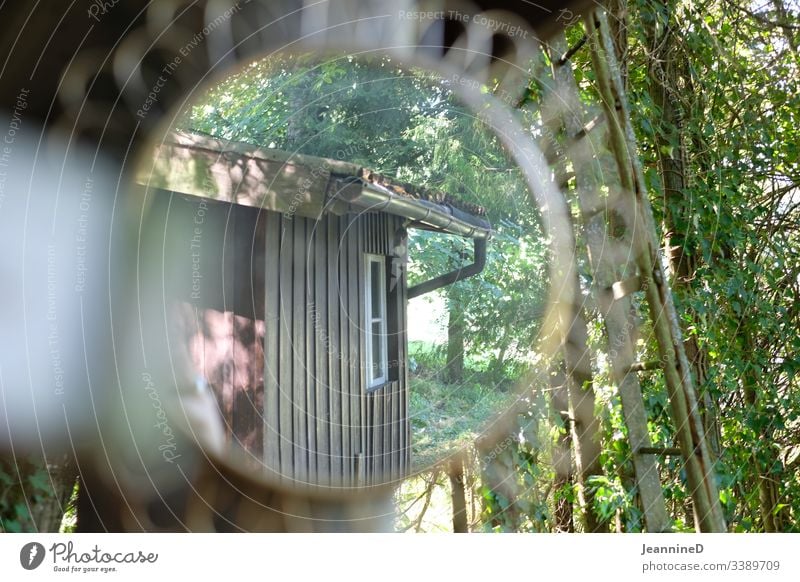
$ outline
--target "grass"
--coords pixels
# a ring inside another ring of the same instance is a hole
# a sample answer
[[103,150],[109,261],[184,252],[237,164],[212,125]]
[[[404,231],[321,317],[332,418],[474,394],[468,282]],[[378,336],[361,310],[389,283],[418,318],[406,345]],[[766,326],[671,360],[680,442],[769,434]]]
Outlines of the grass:
[[412,469],[416,471],[426,469],[456,451],[472,444],[494,418],[514,402],[516,396],[511,387],[513,383],[507,378],[476,369],[473,362],[467,361],[463,381],[458,383],[449,383],[444,380],[445,360],[441,347],[414,342],[411,346],[410,412],[412,436]]

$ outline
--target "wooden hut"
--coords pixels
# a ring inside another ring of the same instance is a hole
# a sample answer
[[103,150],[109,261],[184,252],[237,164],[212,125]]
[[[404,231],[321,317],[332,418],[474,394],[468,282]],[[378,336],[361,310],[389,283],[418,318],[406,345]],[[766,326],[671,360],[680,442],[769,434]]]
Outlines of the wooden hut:
[[[184,350],[200,383],[206,383],[216,396],[228,444],[242,450],[253,465],[295,481],[334,486],[371,485],[403,477],[410,468],[410,437],[407,359],[407,300],[480,272],[485,260],[486,243],[491,231],[482,209],[440,193],[402,184],[346,162],[258,148],[175,131],[156,148],[152,163],[143,164],[137,178],[151,201],[146,221],[150,232],[163,233],[164,297],[183,321],[176,351]],[[423,228],[474,239],[474,262],[409,289],[406,281],[408,228]]]

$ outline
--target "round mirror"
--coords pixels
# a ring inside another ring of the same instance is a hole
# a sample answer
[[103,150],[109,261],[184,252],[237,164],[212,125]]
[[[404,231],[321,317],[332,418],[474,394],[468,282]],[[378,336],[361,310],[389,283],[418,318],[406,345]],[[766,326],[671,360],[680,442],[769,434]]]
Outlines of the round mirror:
[[[136,180],[148,202],[142,226],[142,308],[145,313],[144,351],[160,362],[165,383],[176,382],[180,401],[173,414],[208,451],[228,455],[252,470],[296,482],[335,487],[367,486],[397,481],[440,462],[474,441],[531,390],[526,378],[537,362],[536,341],[548,293],[548,244],[522,174],[484,119],[460,101],[458,92],[468,81],[455,75],[446,79],[375,53],[322,58],[314,54],[282,55],[253,62],[194,96],[140,164]],[[174,454],[166,437],[161,453]]]

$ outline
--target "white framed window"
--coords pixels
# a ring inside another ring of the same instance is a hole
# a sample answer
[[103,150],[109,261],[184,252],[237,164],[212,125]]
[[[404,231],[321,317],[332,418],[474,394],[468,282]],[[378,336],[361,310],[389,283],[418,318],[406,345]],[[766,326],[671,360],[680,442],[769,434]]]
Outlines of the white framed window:
[[374,388],[388,381],[387,315],[386,270],[386,261],[384,256],[365,254],[366,292],[365,306],[366,310],[366,340],[367,388]]

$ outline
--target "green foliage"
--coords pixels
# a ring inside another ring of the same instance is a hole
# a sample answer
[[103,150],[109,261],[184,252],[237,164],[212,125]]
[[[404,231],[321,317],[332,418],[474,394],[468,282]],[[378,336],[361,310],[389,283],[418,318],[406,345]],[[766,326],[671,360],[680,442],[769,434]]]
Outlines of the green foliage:
[[20,458],[10,459],[0,459],[0,532],[37,532],[35,519],[31,512],[36,510],[38,506],[50,500],[53,494],[49,476],[46,469],[41,464]]
[[273,58],[255,62],[240,73],[215,86],[187,109],[179,122],[179,127],[209,134],[216,137],[294,152],[344,160],[363,165],[375,171],[395,176],[399,167],[426,167],[436,152],[425,151],[406,135],[415,130],[415,120],[422,119],[442,123],[459,113],[448,100],[448,88],[434,81],[424,72],[407,73],[387,58],[357,58],[348,55],[335,59],[321,60],[311,55],[290,58]]
[[[508,408],[513,398],[511,388],[529,366],[547,287],[545,242],[522,176],[509,159],[499,142],[468,109],[458,102],[447,79],[436,79],[423,71],[401,69],[388,58],[340,58],[326,61],[309,56],[291,59],[274,59],[257,62],[214,88],[186,110],[179,124],[182,128],[265,147],[346,160],[406,182],[454,195],[463,201],[483,206],[495,232],[488,246],[487,268],[482,274],[446,288],[447,309],[463,321],[467,367],[462,381],[448,384],[445,348],[412,349],[411,360],[422,372],[412,377],[410,399],[414,465],[429,466],[454,449],[470,444],[496,414]],[[412,228],[409,244],[409,284],[414,284],[468,264],[472,259],[472,241]],[[533,455],[530,442],[514,448],[510,464],[520,472],[520,482],[529,488],[544,470]],[[514,515],[524,515],[529,528],[545,530],[546,501],[524,496],[514,501]],[[498,509],[494,515],[511,515]]]
[[[546,247],[522,177],[484,124],[457,100],[448,82],[421,71],[401,69],[388,58],[356,58],[349,56],[324,61],[308,56],[260,61],[215,87],[187,109],[179,126],[223,138],[291,151],[346,160],[411,183],[455,195],[463,201],[483,205],[496,233],[488,247],[488,266],[483,274],[447,288],[449,309],[463,315],[468,339],[467,349],[473,356],[487,358],[495,368],[515,367],[529,356],[537,331],[546,289]],[[411,285],[469,263],[472,253],[470,240],[412,229],[409,244],[409,280]]]
[[[759,489],[765,478],[774,482],[775,512],[779,529],[791,529],[797,521],[798,478],[785,461],[800,433],[796,420],[800,403],[795,370],[800,289],[798,253],[797,188],[800,178],[797,154],[799,65],[796,28],[764,25],[785,18],[798,22],[796,7],[779,16],[774,3],[754,17],[731,3],[709,0],[697,3],[638,0],[630,20],[628,61],[629,90],[656,218],[670,227],[671,244],[681,247],[688,262],[686,279],[676,279],[674,287],[685,336],[696,344],[703,360],[694,367],[707,418],[714,424],[721,502],[732,531],[763,531],[764,509],[759,507]],[[645,387],[654,442],[673,445],[660,378],[648,378]],[[669,459],[662,468],[668,502],[675,513],[686,498],[679,460]],[[667,190],[661,165],[665,158],[682,158],[684,187],[677,197]],[[667,54],[654,52],[653,46],[670,47]]]
[[605,520],[611,521],[619,514],[625,514],[627,517],[625,525],[625,531],[641,531],[641,512],[633,506],[633,496],[622,484],[618,478],[612,480],[602,475],[590,476],[587,482],[588,489],[594,493],[593,499],[597,513]]
[[[550,530],[556,494],[550,495],[553,472],[543,453],[552,436],[548,434],[547,409],[543,398],[540,394],[523,398],[518,403],[509,435],[502,441],[479,442],[477,448],[482,477],[479,492],[483,499],[483,530],[489,532],[545,532]],[[572,496],[572,491],[561,491],[561,495]]]
[[[695,143],[711,148],[698,151],[698,194],[713,192],[711,199],[697,206],[696,226],[712,234],[702,246],[704,260],[698,275],[707,281],[703,289],[695,284],[685,302],[702,314],[710,314],[708,332],[697,331],[714,355],[710,367],[716,371],[706,386],[720,403],[723,473],[731,476],[738,508],[730,511],[733,527],[741,530],[747,517],[756,516],[754,498],[747,490],[764,477],[779,481],[777,496],[785,500],[796,499],[800,482],[784,466],[779,457],[799,438],[798,425],[790,421],[800,406],[796,377],[789,362],[796,361],[798,319],[797,300],[800,295],[797,208],[793,207],[800,178],[796,147],[798,123],[800,56],[787,45],[798,42],[779,28],[765,29],[760,23],[745,20],[730,29],[736,41],[719,48],[728,70],[719,72],[732,90],[709,101],[702,112],[695,103],[698,116],[688,128]],[[798,507],[784,508],[784,528],[797,522]],[[717,67],[707,54],[698,53],[694,69]],[[698,118],[703,114],[713,120],[721,117],[713,131]],[[744,471],[740,461],[749,451],[752,459]],[[718,115],[707,116],[717,108]]]
[[[721,504],[731,531],[763,531],[771,519],[781,530],[797,530],[800,517],[800,392],[798,385],[800,342],[800,160],[800,60],[797,6],[775,1],[759,8],[725,0],[675,1],[636,0],[627,4],[625,68],[629,100],[659,234],[684,254],[683,271],[671,274],[683,334],[697,354],[692,366],[716,460]],[[321,62],[309,57],[295,61],[258,62],[213,90],[185,113],[184,126],[220,137],[356,162],[406,181],[455,194],[485,207],[495,230],[485,273],[447,289],[448,308],[464,317],[467,372],[463,385],[449,385],[435,373],[447,367],[443,350],[415,353],[425,372],[414,379],[415,431],[439,426],[446,442],[472,439],[468,426],[457,421],[471,410],[485,414],[496,405],[496,382],[519,379],[529,367],[546,285],[546,247],[523,181],[499,144],[454,97],[447,82],[417,71],[402,70],[389,60],[344,58]],[[551,526],[555,502],[577,502],[572,484],[548,490],[553,478],[548,451],[564,430],[541,395],[534,398],[505,447],[479,459],[485,528],[492,531],[547,531]],[[599,354],[594,372],[604,448],[601,457],[605,476],[590,478],[596,509],[628,532],[642,529],[625,424],[608,368],[608,345],[598,313],[589,306],[591,342]],[[468,242],[419,230],[410,238],[409,278],[412,284],[470,262],[472,250]],[[676,446],[664,380],[658,373],[640,377],[653,445]],[[667,456],[659,464],[664,495],[677,532],[693,529],[682,459]],[[573,57],[583,103],[596,102],[589,56],[585,50]],[[519,118],[538,136],[543,129],[535,108],[542,86],[533,78]],[[652,330],[645,324],[637,345],[637,360],[650,361],[658,358]],[[680,190],[674,191],[675,176],[663,170],[665,161],[683,165]],[[759,495],[765,481],[772,484],[773,506],[763,509]],[[583,256],[579,258],[584,284],[590,285]],[[567,33],[573,45],[581,34],[578,26]],[[501,487],[497,476],[503,472],[513,486]],[[598,152],[598,171],[606,175],[603,154]],[[416,445],[436,449],[435,441]]]
[[[640,0],[629,4],[623,24],[628,95],[656,221],[666,242],[684,252],[681,273],[670,273],[683,332],[697,358],[692,367],[716,460],[722,508],[731,531],[764,531],[766,515],[772,515],[778,530],[793,531],[798,521],[800,410],[796,357],[800,341],[800,265],[798,249],[800,168],[797,156],[800,64],[797,5],[775,2],[756,7],[715,0],[696,2]],[[603,467],[622,489],[603,485],[595,491],[603,499],[602,512],[614,508],[635,517],[636,503],[626,431],[605,358],[600,356],[595,374],[599,413],[603,414]],[[677,446],[663,378],[659,374],[642,374],[641,380],[653,445],[663,447]],[[669,513],[674,516],[676,531],[693,528],[681,457],[664,457],[659,466]],[[588,53],[575,55],[577,80],[585,103],[593,102],[592,74]],[[651,328],[643,326],[635,359],[648,362],[658,358]],[[594,346],[601,354],[608,350],[599,319],[590,324]],[[675,170],[664,170],[664,160],[682,162],[681,189],[674,192]],[[767,508],[761,506],[765,483],[773,483]],[[578,27],[568,34],[573,45],[579,36]],[[636,528],[635,518],[625,528]]]
[[77,528],[77,521],[78,517],[77,512],[77,508],[79,489],[79,481],[76,480],[69,499],[64,509],[64,513],[61,524],[59,529],[59,533],[75,533]]
[[489,372],[476,370],[468,365],[465,381],[457,385],[447,383],[444,378],[445,362],[444,351],[441,346],[426,346],[416,343],[411,345],[410,354],[414,366],[420,372],[411,375],[409,409],[412,434],[412,464],[415,469],[421,470],[434,465],[447,456],[463,448],[468,448],[498,414],[512,405],[516,397],[510,380]]

